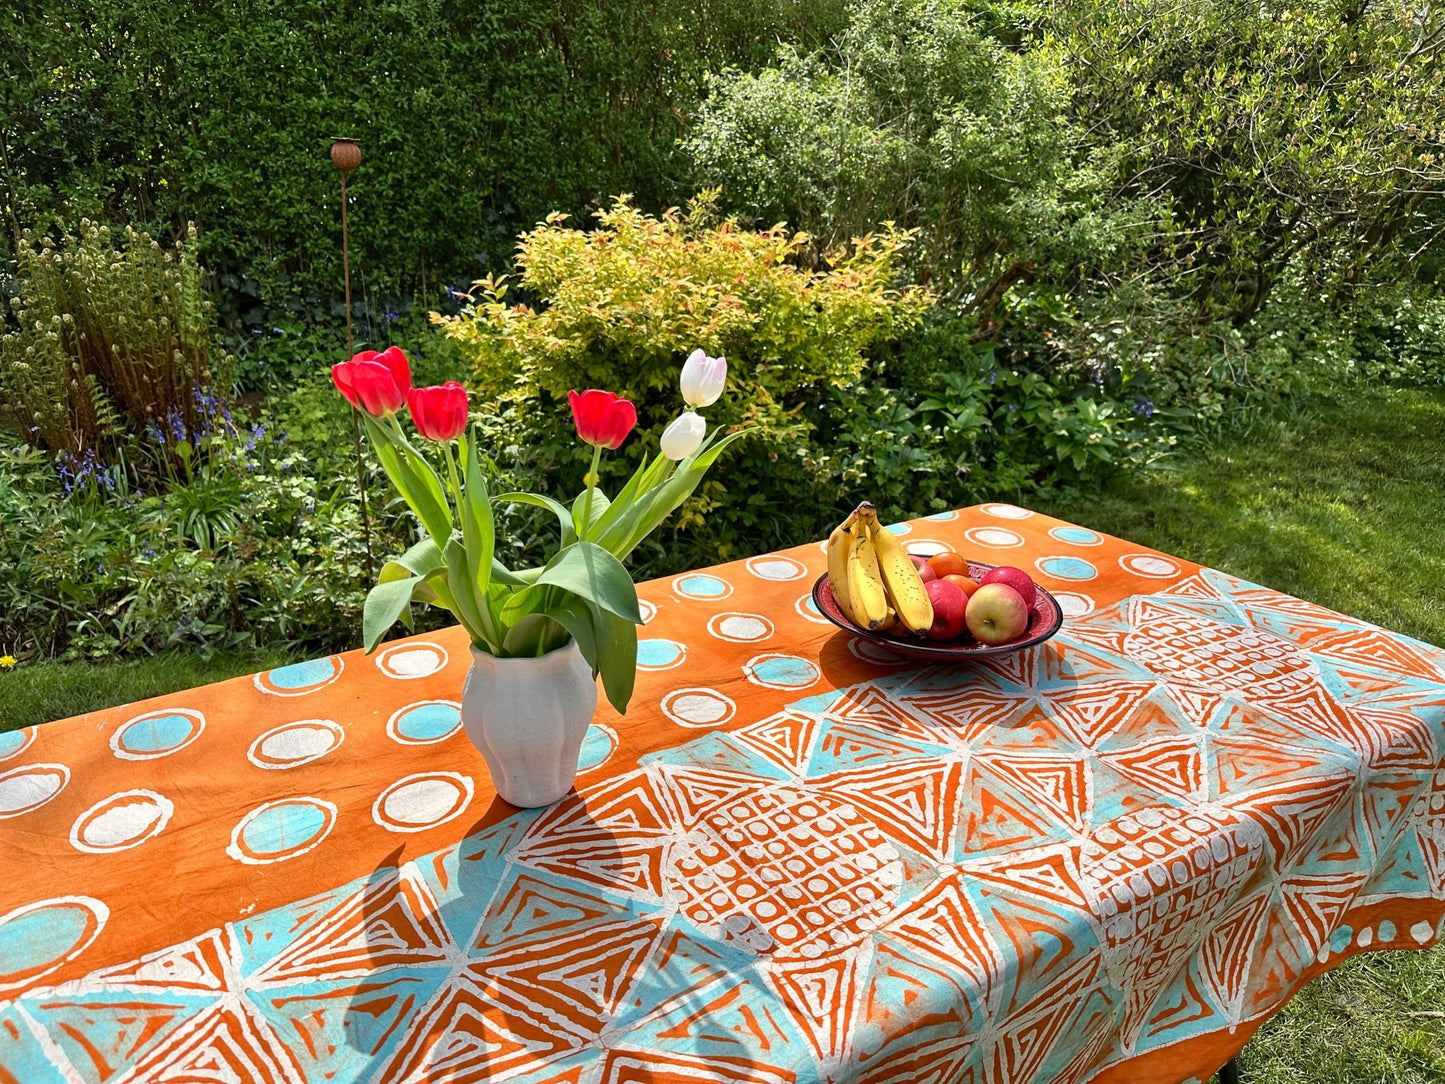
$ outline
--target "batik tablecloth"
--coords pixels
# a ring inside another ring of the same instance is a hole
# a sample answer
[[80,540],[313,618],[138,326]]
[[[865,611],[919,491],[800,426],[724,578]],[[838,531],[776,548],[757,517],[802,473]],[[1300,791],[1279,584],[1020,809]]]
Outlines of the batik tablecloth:
[[987,562],[1021,564],[1058,595],[1068,617],[1056,639],[1025,653],[956,668],[920,668],[852,639],[820,619],[808,592],[825,559],[816,544],[643,585],[639,683],[626,718],[601,707],[584,746],[577,793],[544,810],[520,812],[495,799],[485,767],[458,726],[466,641],[454,629],[27,730],[0,736],[0,1081],[144,1080],[328,1081],[1171,1082],[1207,1077],[1311,976],[1360,950],[1431,945],[1445,904],[1445,653],[1261,587],[1013,506],[992,504],[894,527],[914,553],[950,546]]

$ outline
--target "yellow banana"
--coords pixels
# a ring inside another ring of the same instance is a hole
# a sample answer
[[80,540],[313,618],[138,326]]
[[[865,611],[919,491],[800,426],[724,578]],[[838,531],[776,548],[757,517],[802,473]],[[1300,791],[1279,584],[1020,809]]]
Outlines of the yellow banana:
[[887,595],[881,576],[868,525],[856,512],[855,519],[849,530],[851,535],[847,566],[848,587],[854,623],[871,630],[878,630],[886,621],[889,608]]
[[849,551],[852,540],[851,530],[855,517],[852,513],[846,520],[832,531],[829,537],[826,548],[829,581],[835,601],[842,613],[856,624],[859,623],[854,614],[849,595],[847,568]]
[[879,523],[875,512],[871,507],[863,517],[869,529],[880,572],[889,600],[897,611],[898,619],[907,630],[916,635],[924,635],[932,625],[934,616],[931,603],[918,569],[895,536]]

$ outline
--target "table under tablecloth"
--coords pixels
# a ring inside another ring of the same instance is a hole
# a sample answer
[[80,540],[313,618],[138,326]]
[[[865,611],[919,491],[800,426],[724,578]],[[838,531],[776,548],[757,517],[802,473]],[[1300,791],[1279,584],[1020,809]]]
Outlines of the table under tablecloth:
[[833,628],[808,593],[826,563],[817,544],[643,584],[637,692],[625,718],[601,705],[584,745],[576,792],[548,809],[519,811],[496,798],[484,764],[459,725],[466,638],[453,628],[73,719],[0,736],[0,1082],[159,1080],[321,1081],[1174,1082],[1207,1077],[1309,978],[1359,951],[1432,945],[1445,907],[1445,651],[1209,569],[1011,505],[989,504],[894,526],[912,552],[953,548],[982,561],[1023,566],[1056,595],[1068,617],[1053,641],[1013,655],[943,669],[905,661]]

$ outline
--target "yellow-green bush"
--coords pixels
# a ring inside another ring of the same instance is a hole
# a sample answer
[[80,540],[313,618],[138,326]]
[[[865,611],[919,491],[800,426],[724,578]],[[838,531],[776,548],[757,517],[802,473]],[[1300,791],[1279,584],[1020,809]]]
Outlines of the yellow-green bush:
[[[764,231],[741,230],[735,220],[716,218],[716,193],[708,193],[687,208],[655,217],[638,210],[624,197],[597,214],[598,226],[589,232],[567,226],[564,215],[555,214],[520,239],[518,287],[532,303],[511,303],[507,280],[480,280],[474,302],[455,317],[432,316],[473,365],[476,384],[502,408],[541,398],[545,407],[561,403],[570,389],[604,388],[635,401],[641,427],[656,434],[682,409],[676,381],[684,358],[696,347],[729,359],[728,393],[707,413],[711,424],[757,424],[761,440],[774,447],[807,433],[800,410],[824,388],[849,386],[862,376],[868,346],[891,339],[916,325],[931,300],[925,289],[893,285],[897,258],[911,235],[889,227],[857,239],[810,269],[797,264],[808,238],[779,225]],[[565,419],[565,408],[540,413]]]

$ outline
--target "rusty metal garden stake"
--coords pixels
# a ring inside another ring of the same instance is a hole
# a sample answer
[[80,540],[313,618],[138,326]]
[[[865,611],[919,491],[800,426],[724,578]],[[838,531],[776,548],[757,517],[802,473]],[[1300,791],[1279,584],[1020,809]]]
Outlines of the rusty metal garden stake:
[[[348,351],[348,358],[354,354],[351,292],[349,272],[349,246],[347,208],[347,174],[362,163],[361,151],[356,139],[334,136],[329,155],[340,174],[343,265]],[[352,405],[353,436],[361,506],[361,513],[367,568],[368,582],[375,580],[375,574],[370,535],[371,531],[367,503],[357,407]]]

